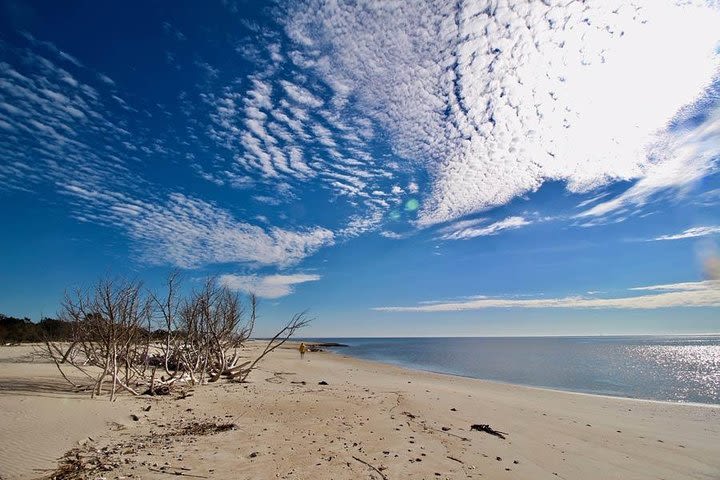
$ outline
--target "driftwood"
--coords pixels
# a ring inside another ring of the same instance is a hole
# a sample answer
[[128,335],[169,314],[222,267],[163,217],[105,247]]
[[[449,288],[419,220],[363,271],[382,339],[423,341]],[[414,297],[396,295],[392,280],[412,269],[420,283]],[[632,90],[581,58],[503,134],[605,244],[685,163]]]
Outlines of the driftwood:
[[196,478],[203,478],[205,479],[210,477],[200,475],[192,474],[181,471],[176,470],[174,471],[170,471],[152,468],[149,468],[149,471],[153,472],[158,473],[166,474],[176,476],[182,476]]
[[369,467],[379,474],[382,478],[384,480],[388,480],[386,476],[382,473],[383,472],[371,464],[355,456],[351,457],[361,463]]
[[494,436],[496,436],[502,439],[506,438],[507,433],[495,430],[487,424],[474,424],[470,426],[471,430],[484,432]]
[[223,373],[225,377],[231,380],[243,375],[248,368],[252,361],[247,361],[243,363],[226,369]]

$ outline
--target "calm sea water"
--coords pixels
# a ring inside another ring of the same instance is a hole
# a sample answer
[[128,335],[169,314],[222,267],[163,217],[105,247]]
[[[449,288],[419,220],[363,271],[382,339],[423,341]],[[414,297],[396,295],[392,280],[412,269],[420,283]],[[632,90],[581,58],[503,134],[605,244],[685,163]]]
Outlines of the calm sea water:
[[385,362],[411,368],[504,382],[573,391],[636,398],[689,402],[720,404],[720,336],[675,336],[641,337],[624,337],[426,338],[340,338],[312,340],[337,342],[347,344],[348,348],[335,348],[337,352],[360,358]]

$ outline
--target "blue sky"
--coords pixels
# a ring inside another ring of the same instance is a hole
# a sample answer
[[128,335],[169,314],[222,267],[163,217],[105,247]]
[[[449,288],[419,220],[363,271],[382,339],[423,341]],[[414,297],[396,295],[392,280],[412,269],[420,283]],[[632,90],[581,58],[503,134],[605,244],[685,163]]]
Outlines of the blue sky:
[[505,335],[720,332],[720,291],[716,284],[720,212],[720,10],[711,2],[608,2],[581,10],[580,6],[427,2],[227,2],[122,3],[0,2],[0,252],[0,312],[34,318],[55,313],[64,290],[109,274],[137,278],[156,289],[171,269],[180,268],[187,289],[209,274],[239,292],[256,291],[262,298],[262,334],[267,334],[293,312],[308,308],[317,318],[306,334],[313,336]]

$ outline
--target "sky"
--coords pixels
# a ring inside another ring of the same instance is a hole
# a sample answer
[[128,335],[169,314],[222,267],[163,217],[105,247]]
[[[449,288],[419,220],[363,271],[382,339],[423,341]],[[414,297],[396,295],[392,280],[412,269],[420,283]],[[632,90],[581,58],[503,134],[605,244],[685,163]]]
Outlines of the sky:
[[56,315],[64,292],[106,276],[137,279],[157,291],[170,271],[178,269],[188,291],[210,276],[243,295],[252,291],[261,298],[258,335],[268,335],[296,311],[308,309],[315,320],[303,334],[316,337],[369,336],[544,335],[647,334],[720,332],[719,242],[720,238],[720,5],[716,1],[488,2],[243,1],[171,2],[28,2],[0,0],[0,277],[0,313],[36,319]]

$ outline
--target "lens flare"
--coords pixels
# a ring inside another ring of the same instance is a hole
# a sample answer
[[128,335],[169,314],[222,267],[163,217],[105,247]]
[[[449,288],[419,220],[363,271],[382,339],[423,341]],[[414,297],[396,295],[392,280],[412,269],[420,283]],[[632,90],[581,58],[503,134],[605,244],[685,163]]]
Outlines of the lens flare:
[[405,204],[405,210],[409,212],[416,211],[419,207],[420,205],[418,200],[413,198],[408,200]]

